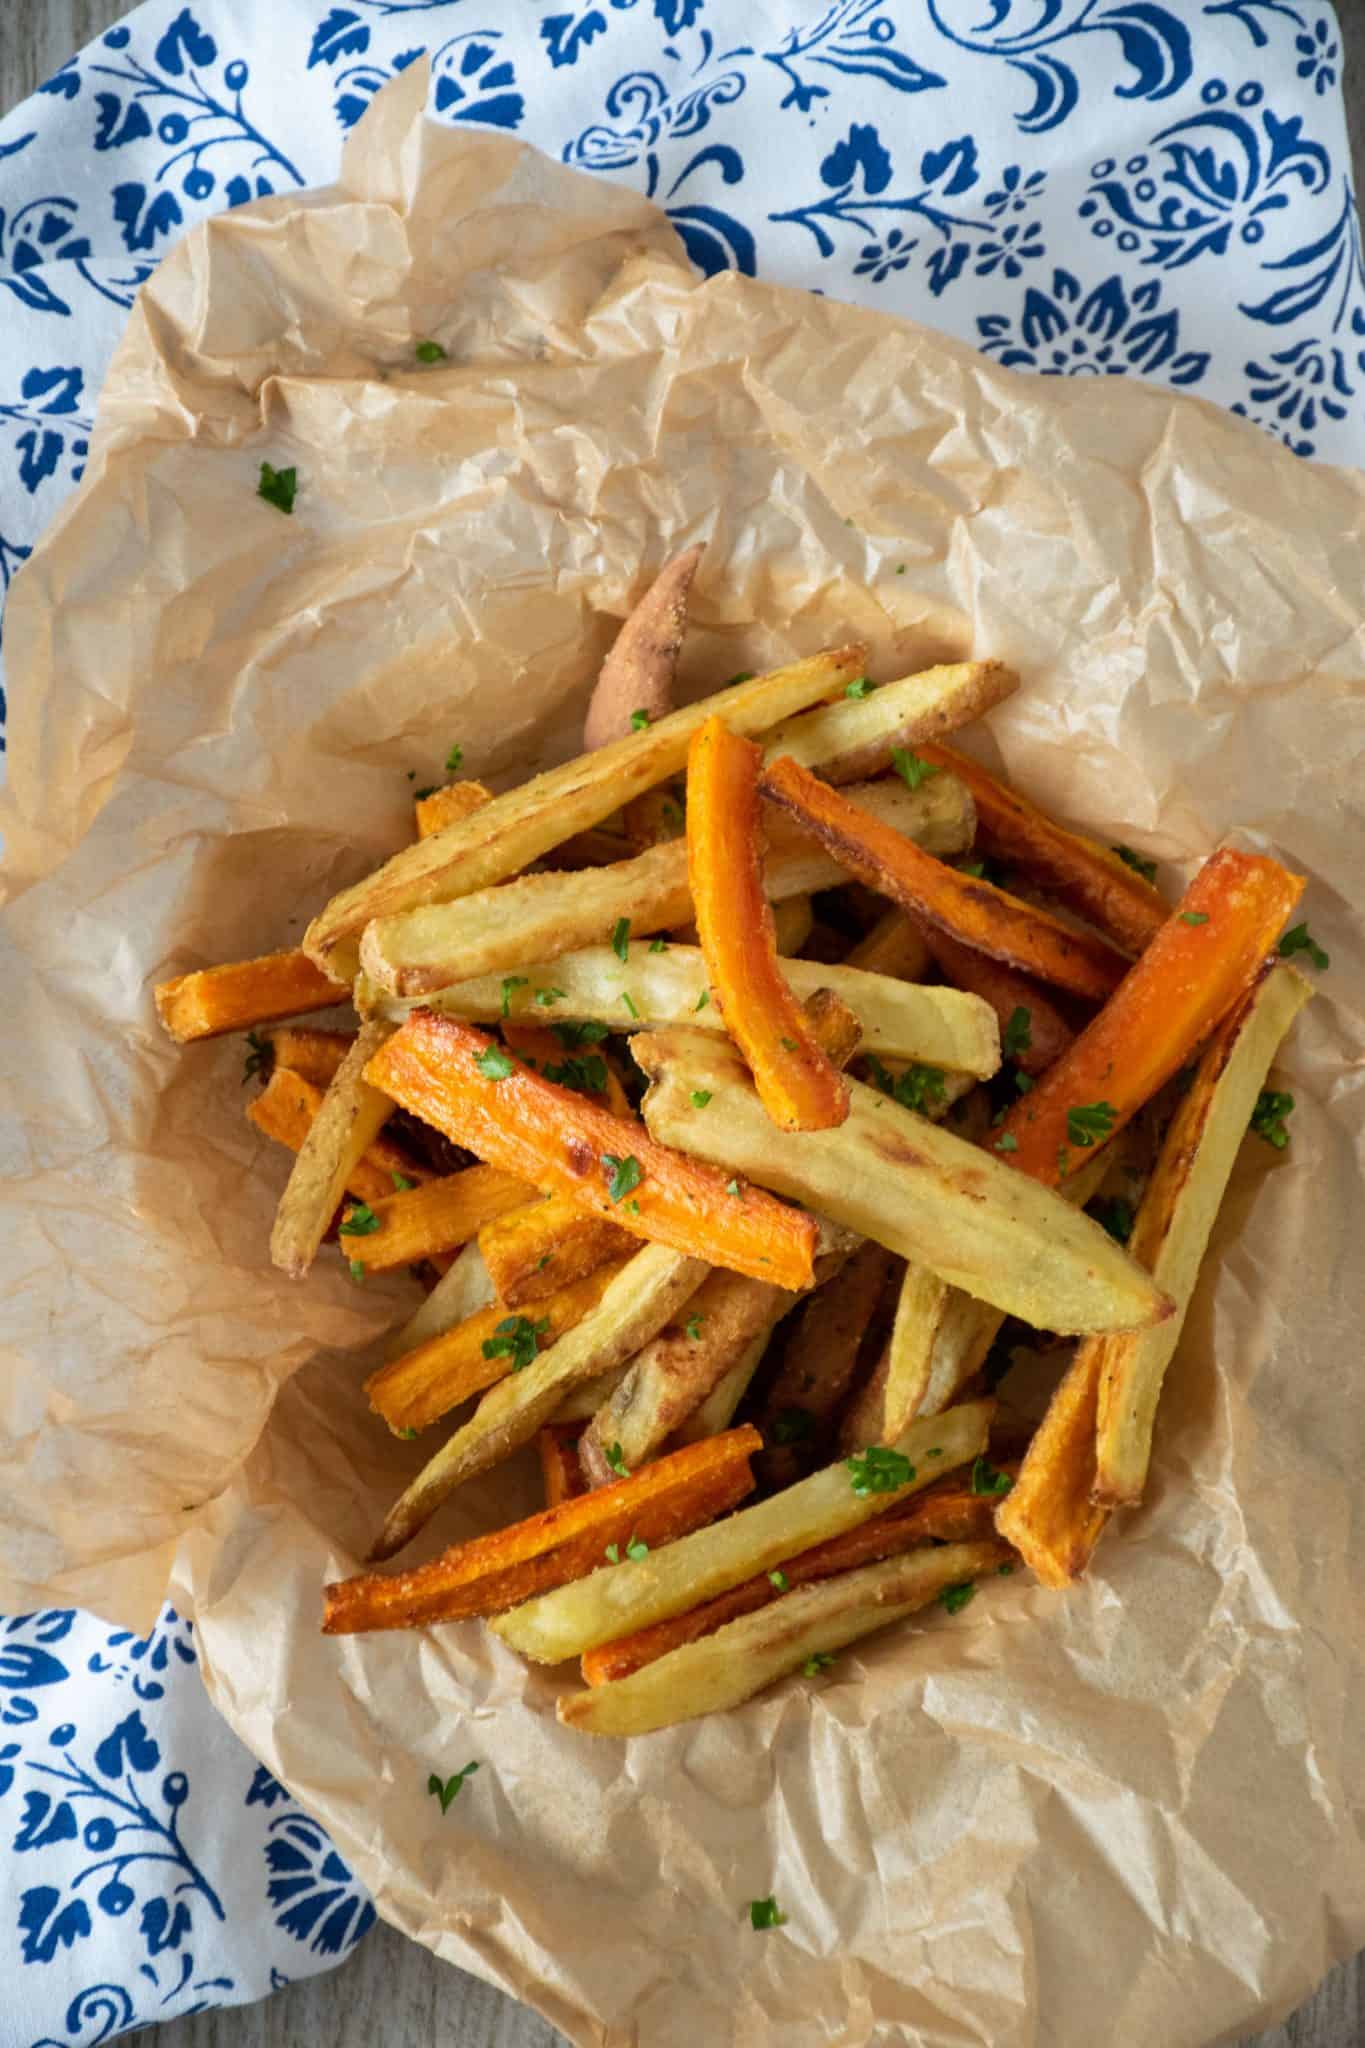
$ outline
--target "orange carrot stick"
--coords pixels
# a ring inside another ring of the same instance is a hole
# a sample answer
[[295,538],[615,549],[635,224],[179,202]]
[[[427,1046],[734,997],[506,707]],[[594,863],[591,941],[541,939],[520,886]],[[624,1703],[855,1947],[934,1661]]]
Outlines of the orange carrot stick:
[[761,1441],[755,1429],[745,1426],[663,1457],[629,1478],[549,1508],[515,1525],[452,1547],[429,1564],[393,1575],[366,1574],[326,1587],[324,1633],[342,1633],[417,1626],[498,1613],[613,1561],[606,1556],[610,1545],[628,1570],[631,1542],[656,1548],[696,1529],[732,1507],[752,1489],[749,1460]]
[[686,830],[689,878],[699,936],[711,984],[728,1029],[750,1066],[760,1099],[772,1120],[785,1130],[828,1129],[848,1117],[848,1086],[823,1052],[798,1001],[779,966],[773,913],[764,890],[758,792],[762,748],[730,732],[719,716],[712,716],[694,735],[689,747]]
[[479,1245],[497,1299],[508,1308],[519,1307],[541,1299],[634,1248],[634,1239],[618,1226],[580,1208],[560,1195],[515,1208],[484,1226],[478,1233]]
[[582,1495],[588,1490],[578,1459],[578,1443],[582,1425],[577,1423],[552,1423],[545,1426],[537,1433],[536,1443],[541,1465],[546,1507],[553,1508]]
[[516,1065],[486,1034],[455,1018],[418,1009],[383,1045],[366,1068],[368,1082],[488,1162],[606,1217],[634,1235],[796,1292],[811,1286],[818,1227],[814,1218],[651,1139],[640,1125],[614,1116],[591,1100]]
[[469,816],[492,800],[492,792],[477,780],[467,779],[436,788],[414,801],[414,820],[418,838],[425,839],[447,826]]
[[1128,962],[1106,942],[1093,935],[1072,930],[1057,919],[985,881],[947,866],[786,756],[763,768],[759,785],[762,794],[798,821],[850,872],[932,926],[1025,973],[1090,1000],[1104,1001],[1121,979]]
[[1224,848],[1207,860],[1171,916],[1115,994],[1063,1056],[1011,1110],[993,1144],[1017,1169],[1055,1187],[1080,1163],[1084,1147],[1117,1131],[1175,1072],[1246,991],[1303,889],[1303,880],[1267,858]]
[[[266,1136],[297,1153],[323,1101],[323,1090],[299,1075],[278,1067],[259,1096],[247,1106],[246,1117]],[[434,1178],[431,1171],[383,1135],[375,1139],[352,1171],[346,1191],[358,1200],[372,1204],[395,1192],[398,1177],[415,1182]]]
[[354,1039],[354,1033],[293,1026],[279,1026],[264,1034],[269,1042],[272,1067],[285,1068],[324,1089],[331,1082]]
[[321,972],[303,951],[295,949],[190,973],[159,985],[154,991],[158,1016],[171,1037],[182,1043],[255,1026],[328,1007],[346,1000],[346,990]]
[[501,1025],[502,1040],[529,1063],[556,1078],[560,1069],[578,1073],[578,1079],[564,1085],[577,1085],[580,1092],[597,1096],[613,1114],[625,1117],[633,1115],[621,1081],[610,1060],[595,1046],[590,1045],[576,1055],[568,1051],[549,1025],[510,1019]]
[[475,1165],[405,1190],[396,1190],[392,1183],[382,1197],[364,1205],[361,1214],[349,1209],[341,1220],[340,1235],[346,1255],[369,1273],[390,1272],[464,1245],[488,1223],[534,1198],[534,1188],[495,1167]]
[[949,770],[967,784],[976,805],[979,829],[987,844],[1130,954],[1143,951],[1163,926],[1170,909],[1158,891],[1112,850],[1095,841],[1065,829],[1027,799],[992,776],[974,759],[942,744],[925,741],[917,746],[922,759]]

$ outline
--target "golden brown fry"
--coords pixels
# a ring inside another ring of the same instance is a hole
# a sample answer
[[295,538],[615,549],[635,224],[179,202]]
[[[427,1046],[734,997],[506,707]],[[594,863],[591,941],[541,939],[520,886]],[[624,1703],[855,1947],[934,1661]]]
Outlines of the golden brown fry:
[[798,954],[809,937],[815,923],[810,895],[804,894],[785,899],[773,906],[774,923],[777,952],[786,959]]
[[1018,687],[1018,675],[1000,661],[945,664],[875,688],[857,700],[844,697],[794,717],[764,736],[765,756],[771,760],[788,754],[802,765],[817,769],[827,782],[842,784],[879,774],[891,766],[893,751],[943,736],[989,711]]
[[781,1367],[768,1392],[759,1421],[765,1445],[760,1465],[764,1483],[769,1491],[792,1482],[811,1462],[809,1454],[849,1391],[866,1331],[885,1289],[893,1264],[892,1254],[868,1240],[801,1306],[785,1345]]
[[574,1424],[550,1423],[537,1432],[536,1442],[541,1468],[546,1508],[553,1508],[588,1491],[579,1462],[577,1449],[581,1426]]
[[330,1083],[354,1040],[354,1033],[293,1026],[279,1026],[263,1034],[270,1045],[271,1069],[284,1068],[324,1090]]
[[684,804],[675,785],[667,784],[645,792],[625,807],[622,816],[626,839],[634,850],[641,851],[667,840],[680,838],[685,828]]
[[492,793],[480,781],[468,779],[451,783],[415,800],[414,807],[415,828],[419,839],[428,838],[445,827],[470,816],[492,800]]
[[536,1192],[525,1183],[493,1167],[477,1164],[406,1190],[391,1189],[379,1199],[343,1215],[339,1233],[345,1255],[371,1274],[400,1269],[463,1246],[489,1222],[524,1205]]
[[384,1357],[390,1360],[401,1357],[494,1303],[495,1296],[476,1241],[465,1246],[407,1322],[387,1335],[384,1341]]
[[640,716],[653,725],[672,711],[677,661],[686,626],[689,594],[705,545],[696,544],[665,564],[625,620],[599,674],[585,717],[583,743],[585,753],[632,735]]
[[183,1043],[236,1031],[333,1006],[346,1000],[346,989],[330,979],[301,950],[291,950],[193,972],[158,985],[154,992],[160,1022],[174,1040]]
[[922,981],[930,966],[929,948],[919,927],[903,911],[892,909],[884,914],[865,936],[849,951],[844,960],[844,966],[911,982]]
[[730,1426],[762,1361],[772,1332],[764,1331],[742,1350],[698,1407],[678,1426],[674,1440],[678,1445],[699,1441],[722,1432]]
[[1110,1509],[1091,1500],[1096,1478],[1096,1424],[1103,1351],[1099,1344],[1080,1344],[1028,1448],[1015,1484],[996,1512],[996,1527],[1044,1584],[1063,1588],[1082,1574],[1109,1519]]
[[391,1027],[378,1022],[364,1023],[329,1087],[300,1148],[279,1205],[271,1238],[271,1261],[292,1278],[299,1279],[308,1271],[357,1165],[379,1133],[393,1109],[392,1100],[364,1078],[366,1066],[391,1035]]
[[[324,1090],[290,1071],[276,1068],[260,1095],[246,1107],[246,1116],[264,1135],[298,1153],[321,1106]],[[415,1181],[433,1178],[431,1171],[381,1134],[351,1168],[345,1191],[360,1201],[374,1202],[394,1191],[399,1178]]]
[[631,1235],[606,1219],[579,1208],[565,1196],[551,1196],[508,1211],[482,1228],[478,1240],[496,1295],[506,1308],[517,1308],[539,1300],[635,1247]]
[[933,1340],[952,1291],[940,1277],[914,1261],[908,1261],[900,1280],[891,1335],[869,1385],[854,1401],[841,1422],[841,1447],[851,1451],[860,1445],[893,1443],[915,1416],[923,1412],[933,1361]]

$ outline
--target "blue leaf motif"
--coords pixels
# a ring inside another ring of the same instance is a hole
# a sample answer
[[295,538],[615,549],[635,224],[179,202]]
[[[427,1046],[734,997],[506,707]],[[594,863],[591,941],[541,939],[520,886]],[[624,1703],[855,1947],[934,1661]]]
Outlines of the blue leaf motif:
[[655,17],[660,21],[666,33],[673,35],[692,26],[705,4],[705,0],[653,0]]
[[258,1803],[269,1809],[280,1801],[289,1799],[289,1795],[264,1765],[257,1765],[244,1803],[247,1807]]
[[149,1954],[155,1955],[167,1949],[178,1948],[183,1938],[192,1932],[192,1917],[185,1901],[177,1901],[172,1915],[168,1901],[161,1897],[153,1897],[144,1903],[140,1919],[140,1929],[146,1941]]
[[186,72],[186,57],[192,65],[207,66],[214,62],[218,53],[214,37],[202,28],[186,6],[172,21],[156,45],[155,62],[168,75],[179,77]]
[[174,193],[164,190],[148,203],[146,187],[138,182],[125,182],[113,188],[113,216],[121,227],[125,246],[131,251],[151,249],[159,235],[167,234],[173,226],[180,225],[184,218]]
[[557,68],[576,64],[581,51],[589,46],[597,35],[605,32],[607,24],[604,15],[594,6],[579,17],[568,13],[543,17],[539,27],[540,38],[546,43],[552,67]]
[[[12,1760],[20,1754],[20,1745],[16,1743],[9,1743],[0,1748],[0,1799],[7,1793],[14,1781],[14,1768]],[[0,569],[5,569],[4,584],[6,588],[9,580],[9,572],[5,562],[5,544],[0,540]]]
[[977,148],[972,137],[965,135],[947,143],[939,150],[926,151],[921,161],[921,175],[927,184],[938,184],[946,172],[950,174],[942,187],[943,196],[956,196],[971,188],[977,181]]
[[17,1926],[26,1935],[20,1951],[25,1962],[51,1963],[60,1945],[70,1949],[77,1939],[91,1934],[91,1917],[83,1901],[73,1899],[59,1912],[54,1912],[61,1898],[59,1890],[51,1886],[38,1886],[22,1893]]
[[135,99],[129,102],[126,108],[117,93],[103,91],[96,98],[97,116],[94,146],[98,153],[153,135],[152,124],[141,102]]
[[40,92],[73,100],[79,93],[81,80],[76,65],[77,60],[73,57],[57,72],[39,87]]
[[876,128],[868,124],[853,123],[847,137],[824,158],[819,167],[822,180],[831,188],[851,183],[861,169],[864,189],[868,195],[875,195],[885,190],[893,176],[891,158],[881,142]]
[[964,240],[939,247],[931,253],[927,267],[932,291],[938,297],[960,274],[970,258],[970,246]]
[[154,1767],[160,1759],[161,1752],[158,1743],[147,1733],[140,1709],[135,1709],[119,1723],[95,1750],[94,1759],[97,1767],[105,1777],[116,1778],[122,1775],[125,1765],[135,1772],[144,1772]]
[[365,54],[370,42],[370,30],[353,11],[335,6],[327,13],[315,31],[308,59],[308,69],[321,63],[334,64],[344,56]]
[[[25,400],[40,401],[37,410],[51,416],[70,414],[77,411],[83,388],[83,371],[78,367],[54,366],[46,371],[35,367],[26,372],[21,383],[21,393]],[[49,1683],[54,1681],[48,1676],[28,1683]],[[57,1675],[64,1677],[66,1668],[57,1664]],[[56,1659],[47,1658],[47,1664],[56,1664]],[[0,1660],[6,1654],[0,1651]]]
[[706,205],[692,205],[668,209],[668,217],[680,235],[691,261],[708,276],[730,268],[749,276],[755,276],[755,244],[749,230],[730,214]]
[[[34,1645],[11,1642],[0,1647],[0,1689],[26,1691],[65,1680],[69,1674],[66,1665],[46,1651]],[[29,381],[40,373],[31,370],[23,382],[24,396],[30,396]],[[59,434],[56,438],[58,457],[63,443]]]
[[1115,87],[1117,97],[1154,99],[1169,96],[1190,77],[1192,66],[1191,46],[1188,28],[1169,7],[1151,4],[1151,0],[1133,0],[1100,17],[1098,24],[1116,31],[1124,56],[1137,74],[1133,82]]
[[22,1821],[13,1843],[14,1851],[20,1852],[49,1845],[56,1842],[75,1839],[79,1831],[71,1803],[64,1798],[55,1804],[47,1793],[32,1790],[24,1793],[24,1809]]

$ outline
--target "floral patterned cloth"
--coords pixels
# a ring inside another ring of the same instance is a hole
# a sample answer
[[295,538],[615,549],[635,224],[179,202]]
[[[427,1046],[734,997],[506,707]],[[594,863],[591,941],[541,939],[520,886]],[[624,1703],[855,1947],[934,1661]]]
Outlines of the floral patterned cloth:
[[[638,186],[666,208],[692,258],[915,317],[971,341],[1005,365],[1046,374],[1141,375],[1221,401],[1306,455],[1351,463],[1365,458],[1365,281],[1340,92],[1340,34],[1328,0],[552,0],[148,0],[0,123],[0,593],[82,471],[96,393],[135,290],[182,228],[227,205],[333,178],[343,137],[387,78],[428,53],[435,118],[514,133],[587,172]],[[144,1643],[67,1611],[0,1622],[0,2048],[88,2048],[135,2024],[251,1997],[340,1958],[372,1921],[372,1909],[322,1834],[207,1709],[187,1625],[168,1609]]]

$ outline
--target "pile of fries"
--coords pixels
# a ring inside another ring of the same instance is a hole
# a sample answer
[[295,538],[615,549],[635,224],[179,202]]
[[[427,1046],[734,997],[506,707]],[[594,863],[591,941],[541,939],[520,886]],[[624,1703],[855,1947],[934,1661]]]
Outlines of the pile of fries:
[[[1142,1501],[1159,1393],[1247,1124],[1282,1144],[1285,1097],[1265,1088],[1270,1062],[1310,989],[1285,953],[1325,961],[1302,925],[1281,938],[1303,883],[1272,860],[1223,847],[1171,908],[1148,862],[1066,830],[944,741],[1017,688],[1000,662],[958,662],[874,686],[860,646],[840,647],[670,709],[697,549],[667,567],[621,631],[588,713],[590,752],[501,795],[460,779],[416,802],[416,839],[317,915],[300,950],[189,974],[156,990],[161,1020],[178,1041],[249,1030],[253,1124],[296,1154],[271,1237],[275,1264],[298,1279],[333,1240],[354,1280],[409,1267],[427,1291],[366,1384],[374,1412],[401,1437],[440,1428],[440,1443],[385,1517],[369,1562],[394,1558],[465,1481],[534,1445],[544,1474],[545,1509],[404,1571],[369,1571],[326,1588],[324,1629],[339,1633],[482,1619],[528,1659],[580,1663],[585,1684],[559,1698],[559,1719],[592,1734],[639,1734],[743,1701],[788,1673],[820,1673],[847,1643],[936,1601],[954,1612],[982,1578],[1024,1564],[1051,1587],[1081,1575],[1113,1510]],[[991,1392],[1029,1333],[1076,1340],[1036,1429]],[[359,1025],[325,1030],[283,1022],[349,1000]]]

